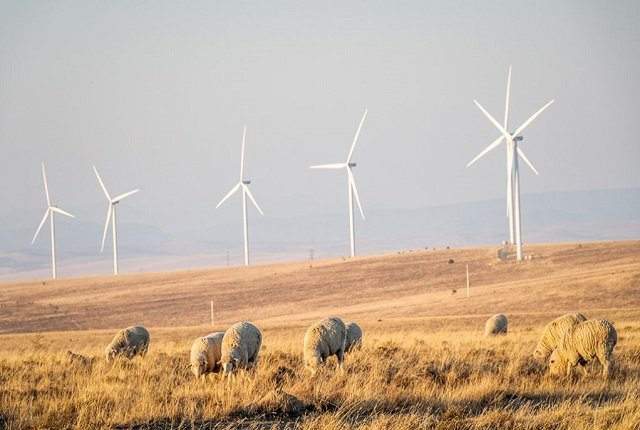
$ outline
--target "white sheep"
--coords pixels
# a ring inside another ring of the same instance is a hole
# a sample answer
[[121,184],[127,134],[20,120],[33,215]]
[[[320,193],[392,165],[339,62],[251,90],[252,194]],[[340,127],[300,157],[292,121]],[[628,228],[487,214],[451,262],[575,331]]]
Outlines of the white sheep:
[[260,331],[256,326],[249,322],[240,322],[230,327],[225,333],[222,340],[221,351],[221,366],[226,376],[234,372],[241,368],[248,369],[256,366],[262,342],[262,335]]
[[547,360],[554,350],[557,348],[558,344],[562,337],[568,329],[588,319],[583,315],[579,313],[572,313],[570,314],[566,314],[550,322],[544,327],[542,335],[533,353],[533,357],[539,361],[543,361]]
[[357,350],[361,349],[362,345],[362,330],[358,324],[354,322],[350,322],[345,325],[346,330],[345,353],[358,349]]
[[597,358],[603,367],[603,376],[607,377],[610,369],[612,352],[617,342],[617,334],[615,328],[608,320],[587,320],[569,328],[561,340],[556,350],[550,355],[549,372],[554,375],[559,375],[566,371],[566,375],[570,374],[571,368],[579,364],[586,376],[585,363]]
[[191,369],[196,378],[211,372],[220,372],[220,367],[219,362],[221,359],[221,350],[222,340],[224,336],[224,332],[214,332],[203,337],[199,337],[195,339],[192,345],[190,357],[190,363]]
[[337,368],[341,368],[344,359],[344,355],[346,338],[346,328],[342,320],[336,317],[331,317],[320,320],[308,328],[304,337],[304,355],[305,367],[315,374],[318,366],[324,365],[329,356],[336,355],[338,361]]
[[130,359],[137,355],[143,356],[147,353],[150,341],[150,336],[148,330],[142,326],[132,326],[119,331],[105,350],[106,358],[108,363],[116,357],[122,356]]
[[485,326],[484,337],[493,335],[506,334],[508,326],[508,321],[505,315],[501,314],[496,314],[491,317],[486,321]]

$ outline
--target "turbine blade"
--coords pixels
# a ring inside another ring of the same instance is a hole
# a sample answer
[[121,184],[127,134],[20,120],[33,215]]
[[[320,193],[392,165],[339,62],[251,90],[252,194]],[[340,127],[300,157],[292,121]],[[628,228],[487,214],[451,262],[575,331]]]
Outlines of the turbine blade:
[[510,90],[511,76],[512,66],[510,65],[509,67],[508,78],[506,94],[505,109],[504,120],[504,130],[508,130],[509,107],[510,95]]
[[114,198],[112,202],[114,203],[119,201],[123,199],[140,191],[140,189],[136,189],[122,194]]
[[505,130],[503,126],[496,121],[480,104],[477,100],[473,100],[478,107],[485,115],[507,139],[508,141],[512,138],[510,134]]
[[518,154],[533,171],[535,174],[539,176],[539,173],[533,165],[524,154],[524,153],[518,146],[517,150]]
[[549,106],[553,103],[554,103],[554,100],[552,100],[549,102],[540,109],[526,121],[514,132],[513,136],[518,136],[520,132],[521,132],[538,116]]
[[347,169],[348,175],[349,184],[352,188],[356,201],[358,207],[361,215],[362,219],[365,220],[365,218],[362,207],[360,201],[354,177],[351,169]]
[[49,207],[45,212],[43,217],[32,240],[31,244],[33,244],[35,241],[41,229],[45,223],[50,211]]
[[54,212],[59,213],[63,215],[65,215],[69,217],[74,218],[74,215],[63,210],[59,208],[55,207],[50,207],[50,210]]
[[351,147],[347,158],[346,164],[348,164],[351,160],[357,140],[363,124],[367,115],[368,111],[366,108],[363,116],[361,120],[356,133]]
[[48,189],[48,184],[47,182],[45,168],[44,163],[42,163],[42,171],[44,183],[46,198],[48,207],[52,206],[51,205],[50,201],[50,197]]
[[103,190],[108,200],[111,202],[112,199],[111,198],[97,170],[94,164],[93,168],[101,187]]
[[220,207],[223,203],[225,201],[238,190],[241,186],[241,185],[245,185],[241,182],[239,182],[225,195],[217,205],[216,208]]
[[245,148],[246,128],[246,124],[243,129],[242,145],[241,152],[240,174],[240,182],[244,182],[244,174],[243,176],[244,168],[244,160]]
[[507,173],[508,177],[507,184],[507,204],[506,213],[507,217],[509,217],[511,213],[512,201],[512,188],[513,174],[512,170],[513,162],[513,157],[512,155],[513,151],[508,146],[507,151]]
[[479,159],[494,148],[499,145],[504,138],[504,136],[501,136],[493,142],[472,160],[467,164],[467,167],[469,167],[473,164]]
[[242,184],[245,191],[254,205],[260,213],[260,214],[264,215],[263,211],[261,209],[254,198],[248,187],[244,184]]
[[111,216],[112,216],[113,207],[113,203],[109,203],[107,215],[103,236],[101,248],[101,252],[103,252],[107,233]]
[[347,167],[347,163],[335,163],[333,164],[313,165],[309,167],[312,169],[338,169]]

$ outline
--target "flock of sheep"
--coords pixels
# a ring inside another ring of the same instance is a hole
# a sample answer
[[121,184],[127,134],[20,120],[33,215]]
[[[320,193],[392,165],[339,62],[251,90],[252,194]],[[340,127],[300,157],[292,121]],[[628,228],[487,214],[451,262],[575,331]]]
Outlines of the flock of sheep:
[[[612,352],[617,342],[617,333],[612,324],[605,320],[589,320],[579,312],[564,315],[548,323],[545,327],[533,354],[535,359],[546,362],[548,360],[550,373],[556,375],[566,372],[568,376],[574,366],[580,365],[585,373],[584,364],[595,359],[601,363],[604,377],[609,376]],[[245,321],[234,324],[225,332],[215,332],[196,339],[191,346],[190,367],[196,378],[211,372],[217,373],[222,371],[226,375],[235,374],[238,369],[250,369],[256,366],[262,343],[262,333],[254,324]],[[315,374],[319,366],[323,366],[331,355],[335,355],[337,359],[337,368],[341,367],[344,360],[344,354],[354,349],[360,349],[362,345],[362,329],[354,322],[346,324],[338,317],[329,317],[318,321],[309,327],[305,333],[303,350],[305,367]],[[130,358],[147,353],[150,340],[149,332],[143,326],[133,326],[119,331],[105,350],[107,362],[119,356]],[[485,336],[507,334],[508,319],[502,314],[497,314],[488,319],[485,325]]]
[[[549,361],[549,372],[554,375],[559,375],[565,372],[569,375],[573,367],[580,365],[586,376],[585,363],[597,359],[603,367],[603,376],[608,377],[610,370],[613,349],[617,343],[617,333],[612,323],[605,320],[589,320],[580,313],[571,313],[562,316],[550,322],[544,327],[542,335],[533,353],[534,358],[542,362]],[[508,319],[502,314],[497,314],[487,319],[484,336],[507,334]]]
[[[215,332],[195,339],[192,345],[190,357],[191,369],[196,378],[211,372],[217,373],[221,371],[226,375],[233,374],[239,369],[249,369],[256,366],[262,342],[262,333],[253,323],[245,321],[234,324],[225,332]],[[345,353],[355,349],[360,349],[362,345],[362,330],[356,322],[344,323],[340,318],[331,317],[320,320],[307,329],[304,339],[304,356],[305,366],[314,374],[318,367],[324,365],[328,357],[336,354],[339,369],[342,365]],[[137,355],[146,356],[150,341],[149,331],[144,326],[132,326],[118,332],[105,350],[107,362],[119,357],[133,358]]]

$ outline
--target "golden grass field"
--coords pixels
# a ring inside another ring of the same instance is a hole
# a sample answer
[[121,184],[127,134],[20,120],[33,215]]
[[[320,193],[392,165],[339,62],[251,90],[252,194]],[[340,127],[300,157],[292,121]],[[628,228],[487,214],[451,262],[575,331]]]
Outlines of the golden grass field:
[[[531,429],[640,429],[640,241],[526,246],[533,259],[520,263],[498,261],[495,247],[429,250],[351,259],[262,266],[0,284],[0,429],[229,429],[300,428],[304,429],[385,428],[484,429],[518,428]],[[551,378],[531,356],[545,322],[570,311],[580,311],[590,318],[607,319],[615,324],[619,340],[614,352],[615,367],[611,379],[603,380],[598,364],[588,366],[588,377],[577,372],[569,378]],[[192,339],[243,320],[251,320],[262,329],[264,341],[258,368],[227,384],[218,374],[197,382],[187,367]],[[364,331],[364,349],[348,355],[341,373],[330,367],[311,377],[302,364],[302,339],[307,325],[329,314],[360,323]],[[152,332],[148,357],[106,364],[102,351],[117,330],[133,324],[143,324]],[[499,311],[509,317],[509,334],[498,338],[481,339],[485,319]],[[472,297],[466,298],[465,264],[469,265]],[[68,350],[90,359],[84,363],[69,357]],[[214,300],[215,326],[210,325],[210,300]]]

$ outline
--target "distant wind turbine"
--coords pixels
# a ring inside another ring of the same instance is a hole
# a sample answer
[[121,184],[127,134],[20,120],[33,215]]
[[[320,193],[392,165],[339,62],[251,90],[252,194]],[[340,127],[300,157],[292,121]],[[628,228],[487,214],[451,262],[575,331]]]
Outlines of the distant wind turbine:
[[249,265],[248,227],[247,204],[247,195],[253,204],[259,212],[263,215],[263,213],[247,186],[252,182],[244,179],[244,160],[246,131],[246,127],[244,125],[242,142],[240,166],[240,180],[221,200],[217,205],[216,208],[220,207],[226,200],[238,190],[242,190],[243,216],[244,248],[244,261],[245,265]]
[[111,198],[95,166],[92,167],[97,177],[99,183],[106,196],[109,203],[103,236],[101,250],[103,253],[107,233],[110,219],[112,223],[113,255],[114,273],[116,276],[118,273],[117,241],[116,207],[115,205],[125,198],[140,191],[141,190],[137,189],[124,193],[113,198]]
[[311,169],[346,169],[348,180],[348,204],[349,216],[350,238],[350,254],[353,258],[356,254],[355,243],[354,220],[354,213],[353,202],[354,196],[362,218],[364,220],[365,218],[358,194],[352,169],[357,165],[351,161],[356,143],[363,124],[368,112],[366,108],[357,130],[345,163],[340,163],[317,165],[310,166]]
[[509,105],[511,74],[512,69],[510,65],[508,76],[506,95],[504,121],[504,126],[497,122],[480,104],[476,99],[474,102],[483,113],[501,133],[501,135],[472,160],[466,165],[469,167],[487,153],[499,145],[503,139],[506,141],[507,159],[507,215],[509,226],[509,236],[511,245],[515,241],[518,262],[522,260],[523,256],[521,232],[520,195],[519,172],[519,157],[521,157],[537,176],[538,172],[519,147],[517,143],[524,139],[520,134],[524,129],[548,107],[555,101],[553,99],[541,108],[512,133],[508,133]]
[[58,213],[73,218],[73,215],[51,204],[44,163],[42,163],[42,170],[45,192],[47,203],[47,208],[42,219],[32,240],[32,246],[35,241],[39,233],[46,221],[48,216],[50,218],[51,240],[52,272],[52,276],[54,280],[57,276],[55,246],[55,236],[54,213]]

